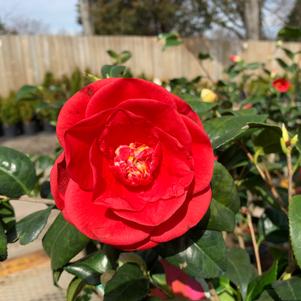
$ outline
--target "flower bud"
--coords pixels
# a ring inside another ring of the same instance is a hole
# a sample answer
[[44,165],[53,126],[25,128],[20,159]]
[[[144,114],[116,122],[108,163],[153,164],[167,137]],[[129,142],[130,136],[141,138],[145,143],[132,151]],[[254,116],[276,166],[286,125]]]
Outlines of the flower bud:
[[236,63],[240,62],[241,60],[242,62],[242,58],[240,56],[236,55],[231,55],[229,58],[231,62]]
[[297,144],[298,140],[298,136],[296,133],[296,136],[295,134],[291,140],[291,145],[294,146]]
[[209,89],[202,89],[201,94],[201,100],[204,102],[209,103],[213,103],[217,101],[218,97],[216,93]]
[[282,133],[282,137],[285,143],[288,143],[290,141],[289,134],[284,124],[282,124],[282,129],[281,127]]

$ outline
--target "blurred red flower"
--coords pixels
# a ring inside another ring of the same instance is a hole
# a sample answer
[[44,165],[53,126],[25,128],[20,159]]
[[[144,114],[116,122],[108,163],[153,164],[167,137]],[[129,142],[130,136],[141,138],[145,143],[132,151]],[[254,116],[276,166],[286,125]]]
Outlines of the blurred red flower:
[[272,82],[272,86],[279,92],[282,93],[286,93],[290,89],[292,85],[290,81],[285,78],[277,78]]
[[[206,299],[205,291],[199,282],[198,282],[193,278],[189,276],[180,269],[170,264],[167,261],[163,260],[161,262],[164,268],[166,275],[166,279],[167,283],[170,287],[173,294],[177,297],[185,298],[187,300],[201,300]],[[159,289],[152,289],[152,296],[158,297],[163,301],[169,298]]]

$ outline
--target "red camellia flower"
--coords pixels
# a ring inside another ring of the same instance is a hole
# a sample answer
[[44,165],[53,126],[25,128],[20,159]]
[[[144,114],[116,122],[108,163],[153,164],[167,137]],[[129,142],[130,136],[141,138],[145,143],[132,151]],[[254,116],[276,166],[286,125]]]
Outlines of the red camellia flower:
[[277,78],[279,79],[275,79],[272,83],[272,85],[278,92],[283,93],[284,93],[288,92],[288,91],[291,87],[291,82],[288,80],[284,78]]
[[[206,299],[207,300],[204,288],[202,286],[199,282],[185,273],[177,267],[170,264],[167,261],[163,260],[161,262],[164,268],[166,276],[166,281],[170,288],[173,295],[180,297],[185,298],[185,300],[198,301]],[[156,289],[152,289],[151,294],[152,296],[157,297],[161,300],[165,300],[170,299],[158,288],[154,288]]]
[[184,101],[157,85],[140,79],[129,79],[116,78],[96,81],[81,90],[69,99],[61,110],[57,124],[57,135],[63,151],[56,161],[51,173],[51,190],[57,206],[62,211],[64,218],[88,237],[124,250],[146,249],[180,236],[198,223],[207,211],[211,198],[210,182],[212,177],[214,160],[213,151],[209,140],[198,117]]

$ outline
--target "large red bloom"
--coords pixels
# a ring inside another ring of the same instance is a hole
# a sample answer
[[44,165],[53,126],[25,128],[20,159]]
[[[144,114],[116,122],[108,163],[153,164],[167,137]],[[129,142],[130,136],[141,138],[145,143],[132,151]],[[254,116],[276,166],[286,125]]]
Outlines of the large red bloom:
[[277,78],[279,79],[275,79],[272,83],[272,85],[278,92],[283,93],[284,93],[288,92],[288,91],[291,87],[292,86],[290,81],[284,78]]
[[57,125],[57,136],[64,150],[57,160],[51,172],[51,189],[58,208],[62,211],[65,218],[83,233],[92,239],[126,250],[145,249],[180,236],[198,223],[208,209],[211,198],[210,183],[213,171],[214,156],[210,142],[198,117],[184,101],[157,85],[140,79],[126,79],[116,78],[96,81],[81,90],[68,100],[60,112]]

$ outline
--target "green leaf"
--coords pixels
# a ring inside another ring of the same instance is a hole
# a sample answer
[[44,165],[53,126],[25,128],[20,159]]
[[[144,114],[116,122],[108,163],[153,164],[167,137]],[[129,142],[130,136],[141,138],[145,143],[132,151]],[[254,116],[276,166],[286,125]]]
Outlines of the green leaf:
[[35,173],[34,165],[30,159],[24,154],[20,152],[10,148],[1,146],[0,149],[0,194],[7,196],[11,198],[16,198],[22,196],[20,195],[29,194],[34,187],[37,179]]
[[297,277],[294,277],[286,281],[277,281],[272,284],[272,287],[281,300],[298,301],[300,301],[301,291],[301,279]]
[[201,52],[198,54],[198,58],[202,61],[203,60],[212,59],[210,53]]
[[0,220],[2,223],[2,225],[6,234],[7,243],[12,243],[16,241],[17,240],[16,225],[14,209],[9,201],[0,201]]
[[[195,233],[189,232],[182,237],[169,243],[169,245],[163,247],[163,252],[167,252],[171,250],[172,255],[167,254],[166,258],[170,263],[179,267],[185,272],[193,277],[210,278],[214,278],[220,276],[225,271],[226,267],[225,260],[226,250],[223,238],[222,233],[214,231],[205,231],[200,238],[194,234],[199,234],[200,229],[195,229]],[[174,254],[177,249],[181,250],[175,254]]]
[[242,297],[245,300],[249,283],[254,279],[255,273],[254,268],[250,262],[249,256],[245,250],[236,248],[231,248],[233,249],[228,249],[226,258],[227,262],[226,276],[240,289]]
[[264,122],[267,116],[265,115],[247,115],[243,116],[224,116],[207,121],[203,124],[211,140],[212,144],[215,149],[220,147],[238,138],[247,131],[249,130],[248,124],[251,123]]
[[206,229],[210,230],[225,231],[230,232],[234,230],[235,224],[235,215],[238,211],[240,206],[240,202],[236,187],[232,178],[232,177],[224,166],[216,161],[214,168],[214,172],[211,184],[212,188],[212,193],[213,199],[212,199],[208,213],[209,218],[207,226],[206,224]]
[[43,239],[43,247],[51,259],[51,266],[54,271],[62,267],[67,263],[85,247],[89,241],[89,239],[78,231],[76,228],[64,220],[63,216],[60,213],[46,233]]
[[280,58],[276,58],[276,60],[281,67],[285,70],[288,68],[288,64],[283,60]]
[[75,301],[77,296],[79,295],[82,290],[85,286],[85,282],[81,279],[75,277],[75,278],[71,279],[73,280],[69,283],[69,285],[67,289],[67,301]]
[[234,230],[235,224],[235,216],[234,212],[213,198],[212,198],[211,202],[210,207],[206,215],[207,216],[208,214],[208,221],[206,225],[205,226],[207,230],[224,231],[231,232]]
[[254,139],[254,145],[258,147],[262,147],[265,154],[282,152],[281,146],[280,143],[280,138],[282,137],[282,133],[281,128],[277,126],[272,126],[274,127],[270,127],[266,128],[257,135]]
[[115,60],[119,59],[118,58],[118,54],[114,51],[111,49],[110,49],[106,51],[109,56]]
[[0,261],[4,261],[7,257],[7,240],[3,225],[2,224],[1,219],[0,221]]
[[122,51],[119,57],[119,64],[122,64],[126,62],[132,57],[132,53],[129,51]]
[[301,213],[300,215],[301,209],[301,195],[298,195],[294,196],[289,204],[289,221],[290,235],[293,251],[297,262],[300,268],[301,266]]
[[104,301],[118,301],[122,300],[133,301],[139,301],[143,299],[148,293],[148,289],[149,285],[148,280],[144,276],[142,270],[136,264],[130,263],[126,263],[118,269],[110,281],[106,284],[105,289]]
[[281,29],[278,33],[278,38],[287,40],[292,41],[296,41],[300,39],[301,37],[301,29],[297,27],[295,27],[285,26],[285,27]]
[[262,275],[257,277],[251,281],[248,287],[248,291],[246,301],[251,301],[256,299],[262,293],[264,289],[272,283],[277,280],[278,262],[279,261],[275,261],[270,269]]
[[101,253],[95,253],[86,257],[67,266],[64,269],[68,272],[82,279],[85,279],[87,283],[95,285],[99,283],[100,277],[100,275],[106,271],[111,268],[111,266],[106,255],[105,255]]
[[294,52],[287,48],[282,48],[282,49],[288,57],[292,60],[293,60],[295,56]]
[[118,65],[104,65],[101,70],[102,77],[105,78],[110,78],[123,77],[127,77],[129,71],[127,67]]
[[18,222],[16,227],[20,242],[21,245],[25,245],[29,243],[38,238],[39,235],[44,228],[47,223],[47,221],[53,207],[48,207],[48,208],[35,212],[25,217]]
[[185,100],[200,117],[213,108],[217,106],[215,103],[206,103],[201,101],[200,97],[194,96],[187,94],[180,94],[181,98]]
[[29,85],[25,85],[21,87],[16,94],[16,99],[17,101],[28,100],[35,100],[39,98],[40,94],[39,88],[37,86]]
[[[255,300],[258,301],[275,301],[275,299],[271,296],[270,294],[271,290],[267,290],[265,291],[261,294],[259,299]],[[276,299],[277,301],[279,301],[278,298]]]

